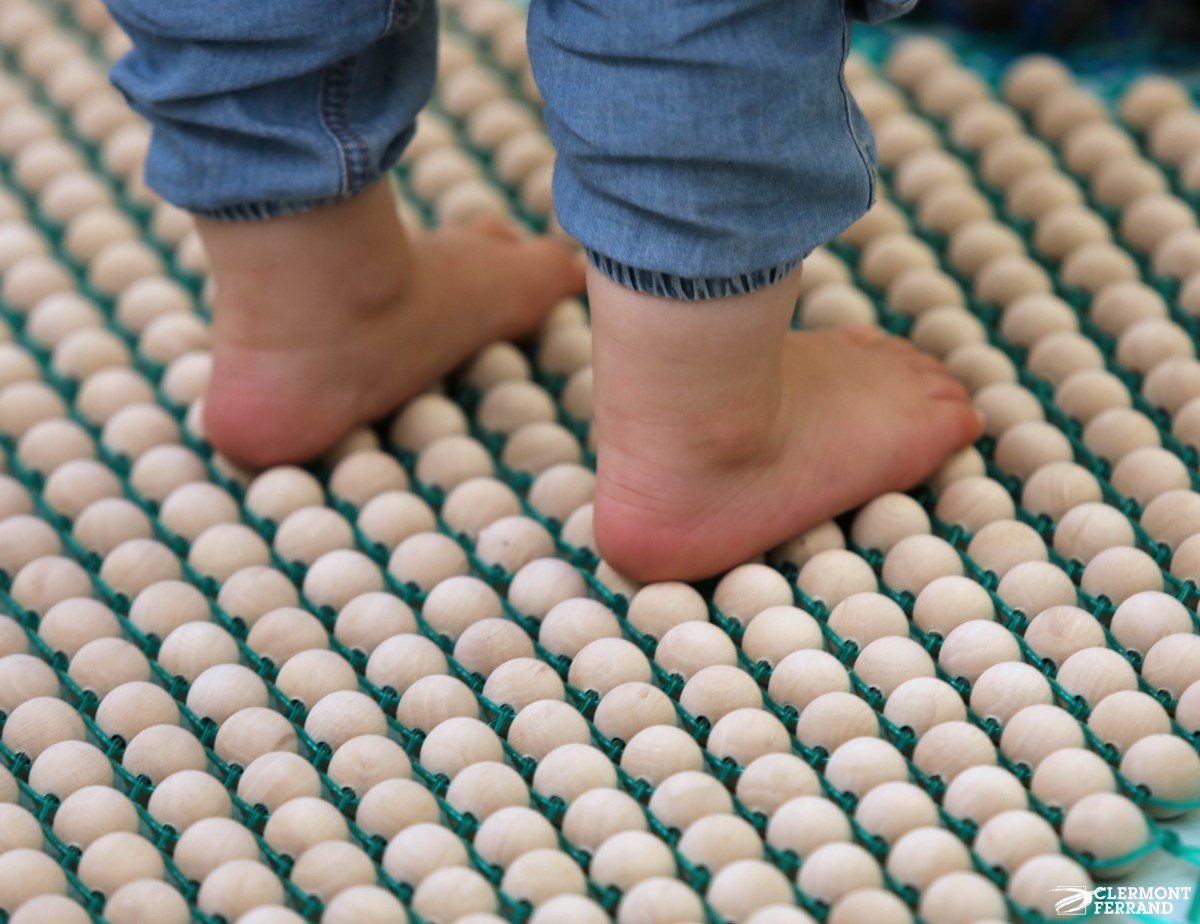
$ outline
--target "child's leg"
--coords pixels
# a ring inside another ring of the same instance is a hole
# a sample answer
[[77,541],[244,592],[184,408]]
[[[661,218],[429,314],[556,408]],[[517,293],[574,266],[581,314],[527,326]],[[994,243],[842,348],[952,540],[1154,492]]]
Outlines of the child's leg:
[[590,249],[598,463],[595,527],[601,553],[616,569],[641,580],[694,579],[723,570],[881,492],[912,486],[932,472],[946,455],[977,437],[981,427],[964,390],[935,362],[906,343],[871,331],[789,334],[801,255],[851,222],[867,206],[871,193],[869,137],[840,80],[846,28],[842,0],[730,0],[700,4],[683,0],[542,0],[531,16],[530,43],[559,154],[555,192],[560,221]]
[[196,213],[217,286],[213,338],[214,372],[204,414],[209,440],[226,454],[255,466],[306,459],[326,449],[354,425],[381,416],[493,339],[528,334],[556,301],[582,287],[582,271],[559,244],[517,238],[495,221],[409,240],[399,221],[384,176],[402,149],[434,83],[437,14],[432,0],[214,0],[201,4],[109,0],[114,13],[135,41],[135,51],[114,68],[113,79],[155,126],[146,179],[166,198]]

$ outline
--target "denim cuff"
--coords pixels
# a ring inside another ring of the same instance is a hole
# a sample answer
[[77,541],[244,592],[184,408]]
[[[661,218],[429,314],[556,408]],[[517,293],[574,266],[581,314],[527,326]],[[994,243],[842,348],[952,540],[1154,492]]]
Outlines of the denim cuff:
[[196,216],[216,221],[239,222],[249,222],[266,220],[304,213],[321,207],[344,202],[357,196],[365,191],[365,187],[361,189],[354,189],[332,196],[307,200],[289,201],[266,201],[242,203],[210,208],[189,208],[190,213]]
[[802,256],[777,265],[732,276],[690,277],[633,267],[613,259],[590,248],[584,248],[590,263],[605,276],[619,285],[644,294],[685,301],[700,301],[744,295],[772,285],[782,280],[802,263]]

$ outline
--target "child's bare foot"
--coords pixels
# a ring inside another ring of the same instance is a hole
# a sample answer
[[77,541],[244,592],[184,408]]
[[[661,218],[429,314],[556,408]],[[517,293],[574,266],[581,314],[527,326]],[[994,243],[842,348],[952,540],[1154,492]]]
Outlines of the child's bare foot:
[[293,216],[252,223],[199,222],[218,286],[213,326],[214,375],[205,402],[205,430],[211,444],[232,459],[257,467],[309,459],[325,451],[354,426],[379,418],[422,389],[428,387],[488,342],[529,335],[556,302],[583,289],[583,272],[565,246],[549,240],[520,237],[507,225],[491,220],[408,239],[398,219],[387,183],[380,183],[353,200]]
[[590,271],[589,282],[594,332],[598,476],[593,525],[601,554],[618,571],[640,581],[698,579],[729,568],[883,492],[911,487],[930,475],[948,454],[979,437],[982,427],[964,389],[933,359],[917,352],[908,342],[867,329],[787,333],[799,275],[752,295],[712,302],[684,303],[637,295]]

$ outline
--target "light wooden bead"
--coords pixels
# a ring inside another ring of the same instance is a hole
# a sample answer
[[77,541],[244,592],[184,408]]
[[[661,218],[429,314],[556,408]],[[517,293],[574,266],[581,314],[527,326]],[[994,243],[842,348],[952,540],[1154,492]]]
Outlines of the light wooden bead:
[[1134,450],[1122,458],[1114,468],[1111,479],[1114,488],[1120,493],[1135,500],[1140,504],[1145,505],[1161,494],[1173,491],[1189,489],[1191,483],[1189,470],[1179,457],[1166,450],[1152,446]]
[[499,460],[510,468],[536,476],[552,467],[563,464],[578,464],[582,462],[582,448],[573,433],[562,425],[551,422],[533,422],[523,426],[513,433],[506,442]]
[[237,503],[225,490],[214,484],[198,481],[180,486],[171,492],[162,503],[159,514],[163,524],[168,531],[194,543],[207,529],[218,524],[232,524],[240,522],[240,513]]
[[583,690],[594,690],[603,696],[621,684],[632,682],[649,682],[651,678],[650,662],[638,647],[632,643],[619,638],[603,638],[587,643],[572,660],[568,678],[571,685]]
[[98,574],[111,588],[131,598],[147,587],[159,581],[180,579],[182,571],[179,561],[168,547],[156,541],[147,539],[132,539],[120,544],[106,556]]
[[[887,782],[905,781],[908,777],[908,767],[901,753],[888,742],[872,737],[865,737],[850,740],[842,744],[830,755],[825,771],[826,780],[839,791],[849,792],[860,798],[877,786]],[[817,795],[821,792],[815,776],[809,771],[801,774],[801,779],[811,779],[812,785],[805,787],[809,792],[795,792],[795,795]],[[741,790],[739,783],[739,799]]]
[[427,732],[448,718],[455,717],[479,718],[479,706],[472,691],[459,679],[435,673],[414,680],[403,693],[396,711],[396,719],[406,727]]
[[305,760],[296,754],[283,751],[273,751],[256,758],[247,765],[238,783],[237,794],[250,805],[261,804],[272,810],[294,798],[319,795],[321,786],[317,771]]
[[[415,495],[401,491],[381,493],[366,503],[360,511],[356,522],[363,534],[392,553],[406,540],[419,534],[436,536],[436,520],[433,512],[426,503]],[[408,576],[401,579],[397,574],[399,580],[409,580]],[[452,543],[449,537],[440,537]],[[427,586],[437,582],[433,579]]]
[[1000,330],[1005,339],[1018,346],[1031,347],[1044,337],[1061,332],[1076,332],[1079,328],[1079,322],[1075,313],[1068,304],[1056,296],[1039,293],[1035,293],[1021,298],[1007,305],[1002,315]]
[[790,605],[793,600],[791,588],[786,579],[774,569],[762,564],[744,564],[730,571],[720,580],[713,594],[713,603],[724,615],[744,625],[748,623],[759,613],[772,606]]
[[[159,636],[164,641],[182,626],[194,623],[203,623],[210,619],[211,615],[208,601],[195,586],[178,580],[170,579],[149,584],[135,596],[128,615],[129,621],[142,632]],[[195,646],[203,649],[214,645],[217,638],[224,638],[219,627],[190,629],[179,636],[189,641],[179,643],[181,648]],[[229,651],[228,647],[216,644],[224,653]],[[168,651],[168,663],[173,658]],[[191,663],[189,659],[180,663]]]
[[937,147],[938,143],[937,135],[928,121],[910,112],[903,111],[882,117],[875,131],[879,162],[891,168],[907,157],[918,151]]
[[387,720],[382,708],[372,699],[359,691],[343,689],[325,694],[312,705],[305,721],[305,730],[317,743],[325,743],[335,750],[348,740],[363,735],[384,735],[387,731]]
[[144,879],[127,883],[109,895],[104,907],[105,919],[114,924],[185,924],[190,920],[190,912],[187,902],[176,888],[163,881]]
[[72,421],[55,418],[38,422],[29,428],[21,437],[17,444],[17,457],[24,466],[45,476],[64,463],[79,459],[93,459],[96,454],[95,442],[87,431],[80,425]]
[[[62,895],[44,894],[35,897],[24,903],[8,920],[17,924],[82,924],[88,924],[92,919],[80,904]],[[113,920],[108,917],[108,910],[106,904],[106,920]]]
[[1054,705],[1034,704],[1021,709],[1008,722],[1001,737],[1000,746],[1004,754],[1013,762],[1026,764],[1035,770],[1044,758],[1056,750],[1084,747],[1084,736],[1079,724],[1070,713]]
[[1087,871],[1075,861],[1061,855],[1054,850],[1043,854],[1031,857],[1014,872],[1009,882],[1008,893],[1013,900],[1044,915],[1054,914],[1057,900],[1055,890],[1064,886],[1090,892],[1094,884]]
[[903,683],[919,677],[933,677],[936,672],[933,660],[924,647],[907,637],[888,636],[871,642],[864,647],[855,660],[855,671],[868,686],[881,692],[884,696],[888,696]]
[[180,770],[157,783],[146,807],[155,820],[181,831],[203,818],[214,817],[229,817],[232,812],[232,803],[229,795],[221,781],[202,770]]
[[877,288],[884,288],[904,271],[919,266],[936,267],[936,257],[927,245],[907,233],[897,232],[882,235],[871,240],[863,248],[860,260],[860,270],[867,281]]
[[734,815],[720,814],[699,819],[689,826],[677,846],[680,853],[692,863],[705,868],[714,875],[734,861],[763,858],[763,844],[756,831],[747,821]]
[[191,450],[182,446],[164,445],[151,448],[134,462],[129,478],[131,484],[144,498],[160,503],[176,488],[191,481],[203,480],[206,476],[206,469],[199,457]]
[[906,636],[908,631],[908,620],[902,608],[889,598],[879,593],[869,591],[851,594],[832,608],[827,621],[828,627],[845,641],[853,641],[861,648],[878,639],[890,636]]
[[56,812],[53,827],[54,832],[64,843],[85,848],[101,837],[114,831],[137,832],[140,822],[136,808],[129,798],[109,785],[99,785],[80,788],[63,799]]
[[729,758],[743,768],[767,753],[790,753],[790,740],[786,729],[781,721],[773,715],[760,708],[741,708],[729,712],[715,723],[708,739],[707,746],[710,752],[720,758]]
[[156,725],[179,724],[180,716],[178,705],[168,692],[155,684],[143,681],[133,681],[114,688],[101,701],[96,711],[96,722],[108,735],[117,735],[130,742],[139,732]]
[[1163,577],[1157,563],[1146,553],[1138,549],[1123,547],[1113,547],[1098,553],[1086,566],[1080,584],[1083,591],[1093,596],[1104,596],[1118,606],[1134,594],[1150,591],[1161,591],[1163,587]]
[[817,697],[802,708],[795,732],[798,739],[809,747],[819,746],[830,752],[852,738],[878,735],[879,727],[878,720],[873,710],[861,699],[849,693],[839,692],[828,692]]
[[1196,218],[1191,206],[1168,192],[1146,192],[1124,206],[1119,223],[1119,233],[1134,249],[1143,253],[1150,253],[1169,233],[1182,229],[1196,226]]
[[1134,784],[1146,787],[1153,798],[1169,803],[1183,803],[1179,806],[1144,804],[1145,811],[1155,818],[1171,818],[1182,813],[1186,804],[1195,801],[1200,792],[1200,760],[1189,744],[1179,737],[1166,733],[1157,733],[1144,736],[1130,745],[1120,764],[1120,773]]
[[56,532],[49,523],[30,515],[15,515],[0,521],[0,567],[10,575],[14,575],[31,562],[44,556],[57,555],[61,549],[61,543]]
[[1045,543],[1033,528],[1015,520],[999,520],[985,526],[978,531],[968,545],[967,554],[981,567],[994,573],[1001,578],[1010,570],[1021,563],[1031,561],[1046,561],[1047,553]]
[[1048,705],[1053,702],[1053,692],[1045,675],[1036,667],[1016,661],[1006,661],[994,665],[983,672],[973,684],[970,697],[970,708],[984,718],[994,718],[1005,726],[1017,712],[1029,706],[1041,704]]
[[396,897],[384,889],[373,886],[352,886],[338,893],[334,899],[326,904],[321,924],[407,924],[407,912]]
[[1066,810],[1086,796],[1096,792],[1116,792],[1116,781],[1112,770],[1102,757],[1089,750],[1068,748],[1056,751],[1042,760],[1032,778],[1030,788],[1031,793],[1044,804]]
[[589,870],[591,880],[602,887],[613,886],[625,892],[644,879],[662,876],[674,876],[677,868],[672,852],[663,841],[648,832],[629,830],[610,835],[593,853]]
[[53,795],[61,800],[85,786],[98,785],[113,785],[113,770],[105,754],[98,748],[83,741],[66,740],[50,745],[33,761],[28,778],[29,785],[43,795]]
[[870,299],[861,291],[848,283],[832,282],[821,285],[810,291],[802,300],[800,310],[800,325],[807,329],[835,328],[854,323],[872,325],[877,323],[876,309]]
[[418,481],[449,491],[471,478],[493,475],[494,467],[492,458],[484,446],[472,438],[464,435],[450,435],[437,438],[420,450],[414,474]]
[[480,822],[502,808],[513,806],[529,806],[529,791],[519,774],[510,767],[500,763],[480,762],[465,768],[456,776],[448,788],[445,798],[458,812],[469,813]]
[[1135,537],[1132,526],[1124,514],[1112,507],[1097,501],[1078,504],[1059,517],[1054,536],[1054,550],[1064,558],[1084,563],[1090,562],[1092,558],[1109,548],[1132,545]]
[[430,791],[420,784],[409,779],[388,779],[377,783],[361,797],[355,816],[356,824],[370,835],[377,835],[389,840],[404,830],[414,826],[435,824],[439,820],[441,811],[438,803]]
[[[64,653],[68,658],[72,658],[89,642],[102,638],[115,638],[121,636],[121,626],[111,609],[98,601],[79,596],[69,596],[46,609],[38,628],[39,634],[52,651]],[[73,568],[57,575],[51,574],[50,578],[59,577],[64,579],[64,590],[77,591],[82,588],[71,586],[75,576]],[[48,560],[44,558],[36,560],[22,569],[18,576],[29,575],[29,569]],[[90,587],[83,588],[84,592],[90,591]]]
[[946,812],[956,819],[969,820],[981,826],[994,816],[1006,811],[1023,810],[1028,808],[1028,795],[1020,780],[1011,772],[998,766],[981,765],[962,770],[948,786],[943,795],[942,804]]
[[1172,415],[1194,398],[1200,395],[1200,362],[1189,358],[1176,358],[1162,361],[1148,373],[1142,383],[1142,394],[1153,406],[1163,408]]
[[806,857],[796,882],[805,893],[821,901],[832,904],[843,896],[860,888],[880,887],[883,883],[882,872],[877,862],[868,851],[858,845],[836,842],[823,845]]
[[1060,667],[1056,676],[1058,683],[1069,693],[1081,698],[1090,705],[1094,705],[1110,694],[1122,690],[1137,690],[1137,676],[1129,662],[1121,655],[1107,648],[1086,648],[1070,656]]
[[453,577],[466,576],[469,566],[465,552],[454,540],[444,534],[433,532],[419,532],[404,539],[395,548],[389,561],[388,571],[391,576],[402,583],[410,582],[427,592]]
[[1060,665],[1073,654],[1086,648],[1105,645],[1103,628],[1092,615],[1073,605],[1052,606],[1039,613],[1026,629],[1024,636],[1027,643],[1038,655]]
[[235,522],[223,522],[207,527],[192,541],[188,555],[188,564],[199,573],[221,583],[238,571],[251,566],[266,566],[271,562],[270,548],[262,537],[252,528]]
[[[312,713],[319,701],[336,693],[351,693],[358,690],[358,677],[350,663],[339,654],[323,648],[317,648],[295,653],[284,663],[276,678],[276,685],[289,699],[302,702]],[[373,711],[353,698],[342,697],[338,700],[332,700],[322,712],[322,717],[314,723],[314,733],[319,726],[323,734],[343,734],[358,724],[374,725],[378,722]],[[340,702],[346,711],[346,726],[342,727],[335,717],[334,702]]]
[[330,475],[329,486],[332,495],[358,508],[362,507],[374,497],[389,491],[408,490],[409,480],[403,467],[396,458],[379,450],[364,450],[352,453],[337,463]]
[[476,538],[475,554],[484,565],[500,568],[505,574],[512,574],[531,561],[552,556],[555,550],[554,539],[548,530],[535,520],[524,516],[506,516],[484,527]]
[[824,637],[819,624],[811,615],[795,606],[786,605],[769,607],[755,616],[745,630],[742,641],[742,649],[750,659],[757,662],[765,661],[774,666],[790,653],[803,649],[824,649]]
[[946,673],[953,677],[963,677],[973,683],[990,667],[1006,661],[1021,661],[1022,653],[1016,639],[1010,632],[998,623],[988,620],[971,620],[958,626],[946,636],[938,656],[938,663]]
[[215,623],[196,621],[185,623],[172,630],[164,640],[159,651],[158,662],[169,674],[183,677],[190,682],[211,667],[222,664],[236,664],[241,657],[236,641],[228,631]]
[[431,874],[440,869],[468,866],[469,862],[467,851],[461,840],[449,829],[433,823],[424,822],[410,825],[392,837],[384,854],[382,865],[389,875],[400,881],[415,887]]
[[343,645],[370,655],[381,642],[394,635],[417,632],[417,623],[410,607],[398,597],[386,592],[368,592],[352,599],[339,611],[334,629],[334,635]]
[[560,699],[541,699],[531,701],[520,708],[507,733],[508,743],[519,753],[539,761],[556,748],[569,744],[588,745],[591,740],[590,728],[580,713]]
[[1027,478],[1044,465],[1056,462],[1069,462],[1073,456],[1073,449],[1064,434],[1051,425],[1040,421],[1026,421],[1015,425],[1006,431],[997,442],[995,453],[996,464],[1003,470],[1022,479]]
[[884,712],[885,717],[897,725],[911,728],[918,738],[935,725],[950,721],[963,721],[966,717],[965,707],[958,692],[945,681],[926,676],[911,678],[898,685],[888,694]]
[[647,830],[647,821],[644,809],[626,793],[611,788],[596,788],[583,793],[572,801],[563,818],[562,827],[563,836],[573,845],[595,853],[601,845],[622,832],[643,832]]
[[242,709],[256,706],[263,707],[268,706],[269,698],[265,682],[254,671],[237,664],[218,664],[204,670],[192,682],[186,700],[189,709],[202,718],[212,718],[218,725]]
[[1007,920],[1008,913],[1003,894],[992,882],[982,874],[971,871],[947,873],[930,884],[924,892],[917,910],[918,915],[929,924],[949,924],[961,920],[962,909],[969,908],[976,920]]
[[769,863],[759,860],[748,859],[731,863],[715,876],[709,885],[706,896],[713,909],[724,918],[739,924],[747,924],[760,910],[777,906],[793,906],[794,902],[791,884],[781,872]]
[[267,470],[256,476],[247,490],[244,501],[246,508],[258,517],[280,523],[291,513],[304,507],[319,506],[324,503],[324,491],[315,477],[306,471],[294,466],[279,466]]
[[[500,886],[504,893],[520,900],[527,901],[535,908],[542,908],[556,899],[575,899],[579,899],[586,894],[587,886],[584,873],[569,855],[556,848],[540,848],[524,853],[513,861],[505,871]],[[555,910],[552,906],[549,914],[542,914],[547,921],[555,921]],[[561,920],[577,920],[573,916]]]
[[1166,711],[1156,698],[1140,691],[1116,691],[1108,695],[1094,705],[1088,720],[1088,726],[1101,741],[1112,745],[1119,754],[1128,750],[1135,742],[1148,735],[1169,733],[1171,725]]
[[[627,619],[639,631],[661,641],[657,652],[662,653],[662,643],[669,632],[677,626],[687,622],[708,622],[708,608],[702,596],[689,585],[675,582],[651,583],[639,589],[630,600]],[[662,664],[661,656],[656,653],[656,659]],[[681,673],[677,668],[665,668]]]
[[552,653],[572,658],[589,643],[600,638],[613,638],[621,636],[621,628],[615,616],[610,609],[600,602],[583,598],[572,598],[555,605],[542,620],[538,638],[539,643]]
[[771,698],[777,703],[803,711],[815,700],[824,694],[832,692],[849,693],[851,686],[848,672],[838,659],[824,651],[810,650],[801,650],[784,657],[772,673],[768,688]]
[[497,907],[495,893],[486,879],[478,873],[461,867],[451,867],[435,871],[425,878],[413,894],[411,909],[423,918],[437,924],[451,924],[470,913],[494,911]]
[[826,608],[832,608],[846,598],[855,593],[878,590],[878,582],[870,566],[861,557],[850,551],[839,549],[831,549],[814,555],[801,569],[796,583],[808,596],[825,604]]
[[520,500],[510,487],[497,479],[490,477],[478,477],[462,482],[449,492],[443,504],[442,517],[450,527],[474,540],[484,528],[506,517],[521,514]]
[[499,596],[491,587],[480,579],[468,576],[453,576],[439,582],[429,593],[422,607],[422,614],[432,629],[456,641],[469,626],[486,619],[503,618],[503,608]]
[[449,718],[437,726],[426,736],[420,751],[420,762],[430,773],[441,773],[452,779],[467,766],[483,761],[502,762],[504,754],[500,739],[492,729],[479,720],[463,717]]
[[18,848],[0,855],[0,907],[11,913],[29,901],[43,895],[67,895],[67,881],[64,873],[56,861],[42,851],[29,848]]
[[279,713],[262,707],[251,707],[237,713],[220,726],[213,748],[223,760],[246,767],[261,756],[279,751],[295,753],[298,749],[298,738],[289,721]]
[[962,575],[963,565],[956,550],[946,540],[930,535],[914,535],[902,539],[893,546],[885,558],[882,573],[882,580],[891,590],[918,594],[930,583],[938,578],[949,575]]
[[532,788],[543,796],[560,798],[569,805],[576,797],[592,789],[616,787],[617,778],[615,768],[609,759],[598,749],[587,744],[569,743],[556,747],[542,758],[533,777]]
[[918,742],[913,754],[913,762],[925,773],[939,776],[948,783],[969,767],[995,764],[997,760],[996,750],[985,732],[970,723],[958,721],[939,723],[927,731]]
[[244,914],[259,907],[271,905],[282,905],[284,901],[284,889],[278,877],[264,864],[255,860],[243,859],[233,859],[220,864],[205,877],[195,899],[196,905],[207,914],[220,915],[227,920],[236,921]]
[[702,900],[690,887],[676,879],[668,877],[653,877],[640,882],[624,894],[617,909],[617,924],[660,924],[665,920],[690,921],[700,921],[704,919]]
[[1156,642],[1145,656],[1142,667],[1142,676],[1154,690],[1167,690],[1173,698],[1179,698],[1189,686],[1200,678],[1200,636],[1189,633],[1168,636]]
[[[1062,831],[1064,842],[1076,851],[1085,852],[1100,861],[1110,860],[1127,855],[1146,844],[1151,836],[1144,814],[1131,800],[1114,793],[1100,792],[1084,796],[1069,809],[1063,822]],[[1139,866],[1140,859],[1118,865],[1093,867],[1096,877],[1105,879],[1120,878]]]
[[20,624],[14,619],[5,616],[0,618],[0,657],[6,657],[12,654],[27,654],[29,647],[29,640]]
[[352,550],[334,550],[319,557],[308,570],[303,583],[303,592],[316,607],[326,606],[338,611],[355,597],[364,593],[382,591],[383,580],[377,565],[363,553]]
[[560,537],[562,542],[572,548],[590,550],[595,556],[599,554],[596,545],[593,526],[594,514],[594,504],[588,503],[581,507],[572,514],[563,525]]
[[1029,391],[1022,386],[1008,382],[998,382],[983,387],[973,394],[972,401],[975,409],[984,416],[985,434],[998,438],[1007,430],[1020,423],[1035,420],[1044,420],[1044,413],[1040,401]]
[[42,382],[16,382],[0,389],[0,430],[14,438],[18,438],[38,421],[66,415],[66,407],[58,393]]
[[165,870],[162,856],[153,844],[141,836],[124,832],[113,832],[98,839],[86,848],[80,858],[77,872],[80,879],[88,888],[109,894],[129,882],[145,879],[162,879]]
[[111,452],[130,460],[135,460],[154,446],[176,443],[180,437],[179,426],[170,413],[157,405],[143,404],[133,404],[125,407],[115,413],[105,424],[101,434],[101,442]]
[[500,704],[507,705],[519,710],[538,700],[565,700],[565,687],[557,672],[546,662],[536,658],[516,658],[502,664],[493,671],[484,684],[483,697]]
[[122,764],[129,773],[145,776],[156,784],[171,775],[185,770],[202,771],[206,769],[208,760],[205,750],[196,737],[189,731],[176,725],[164,724],[149,727],[141,731],[128,742],[122,757]]
[[282,665],[302,651],[325,649],[329,644],[328,635],[320,621],[310,613],[296,607],[288,606],[271,610],[260,617],[252,626],[246,638],[246,644],[259,655],[270,659],[273,663]]
[[585,596],[586,585],[578,570],[560,559],[547,557],[531,561],[522,566],[513,577],[508,590],[508,601],[522,614],[541,620],[558,604],[570,599]]
[[914,603],[912,616],[914,624],[924,632],[945,636],[962,623],[973,620],[990,620],[995,618],[995,610],[990,596],[979,584],[963,576],[949,575],[933,580],[918,594]]
[[327,902],[345,889],[357,886],[373,885],[377,882],[374,864],[362,848],[343,840],[334,840],[315,844],[299,856],[289,875],[290,881],[298,888]]
[[0,659],[0,708],[10,714],[24,703],[35,698],[52,698],[58,695],[60,686],[57,675],[48,663],[30,654],[16,653]]
[[712,725],[731,712],[745,708],[757,708],[762,706],[762,695],[757,684],[749,674],[737,667],[729,665],[713,665],[701,669],[690,677],[679,697],[680,706],[693,716],[706,718]]
[[[533,850],[555,848],[558,843],[558,836],[553,826],[539,813],[530,808],[519,806],[509,806],[489,814],[476,831],[473,842],[474,850],[487,862],[505,869],[521,855]],[[581,846],[565,832],[566,821],[564,817],[564,834],[575,846]],[[576,801],[576,806],[582,803],[581,799]]]

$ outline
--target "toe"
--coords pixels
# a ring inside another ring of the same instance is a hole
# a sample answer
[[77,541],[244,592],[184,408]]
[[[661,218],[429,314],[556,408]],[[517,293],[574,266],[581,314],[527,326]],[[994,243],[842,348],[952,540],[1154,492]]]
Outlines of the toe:
[[510,219],[500,216],[488,214],[484,214],[475,217],[468,222],[467,227],[472,231],[500,240],[515,242],[522,240],[522,232],[520,227]]

